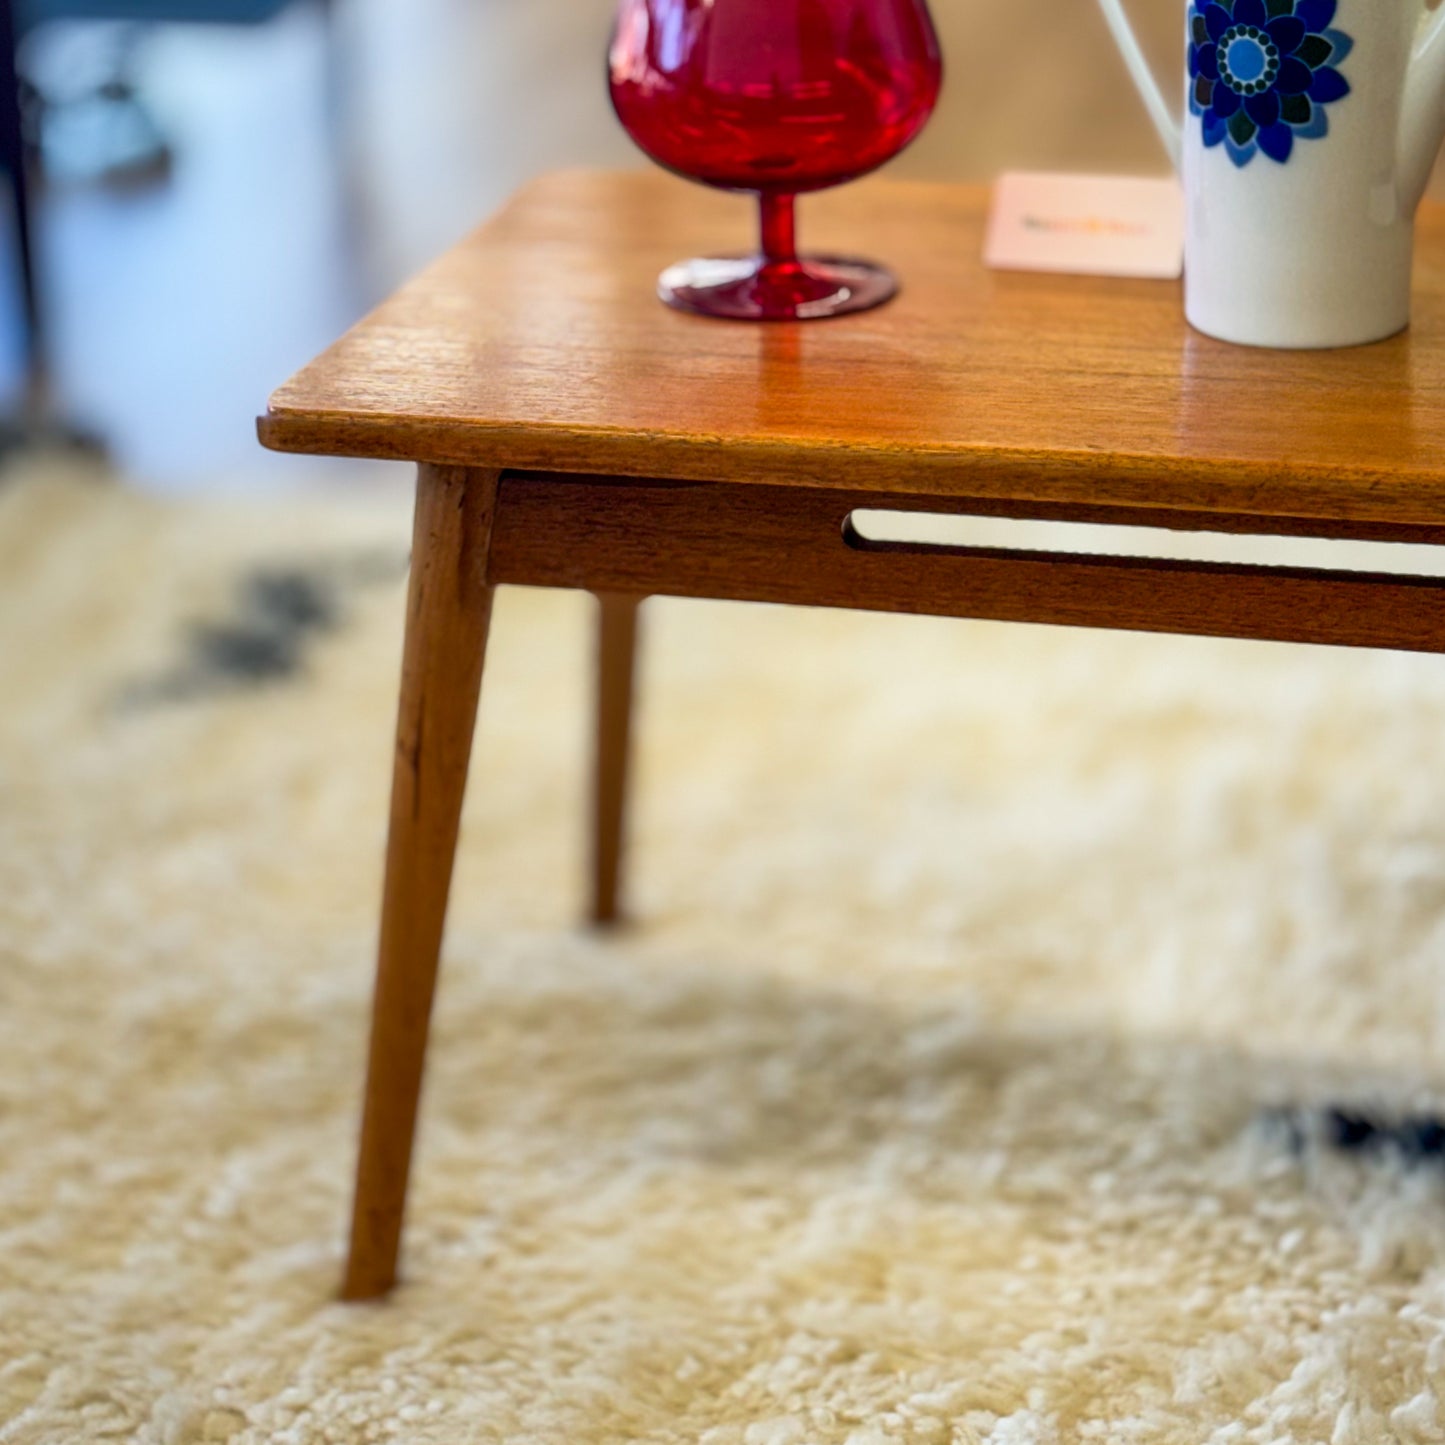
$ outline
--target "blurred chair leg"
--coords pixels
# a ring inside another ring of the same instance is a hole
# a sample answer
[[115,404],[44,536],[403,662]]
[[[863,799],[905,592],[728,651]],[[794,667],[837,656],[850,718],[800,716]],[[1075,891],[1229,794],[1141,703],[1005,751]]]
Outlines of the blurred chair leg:
[[594,761],[592,885],[591,921],[599,925],[614,924],[621,918],[620,897],[621,869],[624,844],[638,615],[641,598],[617,594],[598,594],[596,745]]
[[16,239],[28,383],[32,404],[43,404],[45,397],[47,360],[35,265],[31,212],[16,55],[17,40],[13,0],[0,0],[0,164],[4,169],[11,194],[14,232]]

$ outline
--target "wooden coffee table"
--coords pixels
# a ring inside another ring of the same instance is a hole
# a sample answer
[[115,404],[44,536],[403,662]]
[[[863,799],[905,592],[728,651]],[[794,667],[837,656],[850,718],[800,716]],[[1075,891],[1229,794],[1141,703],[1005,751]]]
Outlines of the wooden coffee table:
[[867,541],[851,521],[860,508],[1099,522],[1201,531],[1432,543],[1445,542],[1445,209],[1422,212],[1413,331],[1373,347],[1324,354],[1233,349],[1187,330],[1176,284],[988,273],[979,262],[986,197],[980,190],[873,180],[803,202],[803,240],[812,247],[873,255],[895,266],[904,288],[895,303],[862,315],[813,324],[747,325],[674,314],[653,298],[656,273],[678,257],[749,247],[749,206],[656,174],[567,173],[542,178],[280,389],[258,426],[263,443],[279,450],[417,461],[419,474],[378,970],[346,1296],[372,1298],[393,1285],[434,984],[495,586],[508,583],[587,589],[601,597],[593,915],[616,917],[637,601],[653,593],[1429,651],[1445,650],[1445,582],[1391,574]]

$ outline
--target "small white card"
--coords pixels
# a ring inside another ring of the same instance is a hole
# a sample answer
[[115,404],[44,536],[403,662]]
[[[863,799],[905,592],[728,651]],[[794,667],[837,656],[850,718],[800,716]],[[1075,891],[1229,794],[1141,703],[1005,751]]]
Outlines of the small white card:
[[993,268],[1160,279],[1177,279],[1183,271],[1184,213],[1182,193],[1176,180],[1070,174],[1012,172],[1001,175],[995,186],[984,251],[985,264]]

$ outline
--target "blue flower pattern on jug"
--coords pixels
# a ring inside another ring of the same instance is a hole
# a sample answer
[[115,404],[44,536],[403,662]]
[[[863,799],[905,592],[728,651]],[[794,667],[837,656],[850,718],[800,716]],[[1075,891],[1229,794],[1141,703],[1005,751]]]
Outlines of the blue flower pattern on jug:
[[1337,67],[1354,46],[1351,37],[1332,27],[1338,0],[1192,0],[1189,11],[1189,102],[1191,113],[1201,119],[1205,147],[1224,146],[1235,166],[1244,167],[1260,152],[1281,165],[1289,160],[1296,139],[1320,139],[1329,133],[1327,106],[1350,94],[1350,85]]

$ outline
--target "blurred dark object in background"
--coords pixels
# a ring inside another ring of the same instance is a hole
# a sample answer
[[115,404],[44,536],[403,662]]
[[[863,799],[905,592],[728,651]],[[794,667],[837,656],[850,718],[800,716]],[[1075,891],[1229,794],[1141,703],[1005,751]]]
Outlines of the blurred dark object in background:
[[[172,150],[134,82],[130,62],[146,25],[164,22],[201,22],[240,25],[260,24],[273,18],[297,0],[0,0],[0,158],[12,200],[26,373],[25,424],[46,436],[90,445],[89,439],[59,425],[50,417],[47,336],[35,256],[31,178],[94,180],[162,178],[169,169]],[[110,30],[99,32],[90,53],[72,51],[63,66],[71,72],[63,78],[28,77],[21,56],[27,37],[40,26],[59,20],[113,22]],[[329,15],[332,0],[311,0]]]
[[128,186],[161,182],[169,172],[173,152],[137,72],[137,60],[152,32],[148,25],[123,23],[66,27],[55,43],[29,51],[21,40],[17,65],[22,127],[31,192],[61,184]]

